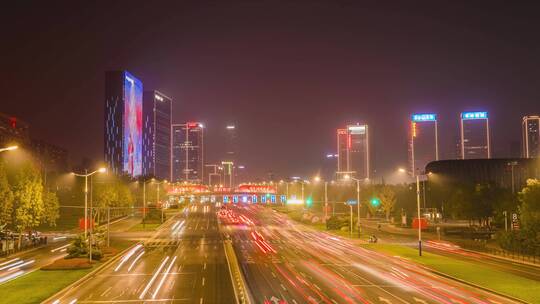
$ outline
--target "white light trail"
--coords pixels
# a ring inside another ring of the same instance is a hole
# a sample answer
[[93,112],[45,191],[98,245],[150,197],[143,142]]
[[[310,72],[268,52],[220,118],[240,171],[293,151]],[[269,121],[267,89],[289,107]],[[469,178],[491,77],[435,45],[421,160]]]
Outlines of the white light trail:
[[138,244],[123,257],[119,264],[114,270],[116,272],[120,269],[123,264],[139,249],[143,246],[140,244]]
[[15,261],[20,260],[20,258],[14,258],[14,259],[1,263],[0,262],[0,266],[1,266],[11,263]]
[[161,270],[166,263],[169,259],[169,256],[167,256],[163,261],[154,274],[151,279],[146,286],[142,293],[140,294],[139,299],[141,299],[142,300],[155,280],[159,274]]
[[9,275],[5,276],[1,278],[0,279],[0,284],[11,280],[14,279],[19,276],[25,273],[21,270],[19,271],[18,271]]
[[168,267],[158,285],[152,296],[152,299],[155,299],[161,287],[169,273],[177,257],[175,256],[170,263]]
[[138,260],[140,259],[145,252],[144,249],[133,261],[129,267],[128,270],[129,273],[130,271]]
[[63,249],[68,247],[69,246],[71,245],[69,244],[59,247],[56,248],[51,250],[52,253],[53,251],[53,253],[57,251],[61,251]]
[[21,261],[18,261],[14,263],[6,265],[7,266],[0,267],[0,270],[2,270],[10,268],[16,265],[22,264],[25,261],[19,260]]
[[35,262],[35,260],[31,260],[29,261],[24,263],[16,266],[14,266],[8,269],[8,271],[11,271],[21,267],[26,266]]

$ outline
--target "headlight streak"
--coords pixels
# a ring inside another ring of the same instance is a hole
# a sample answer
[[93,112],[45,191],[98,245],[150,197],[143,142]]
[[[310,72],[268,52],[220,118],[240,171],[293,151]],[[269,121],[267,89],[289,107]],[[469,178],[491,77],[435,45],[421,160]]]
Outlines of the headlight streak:
[[1,278],[0,279],[0,284],[7,282],[14,279],[23,274],[24,274],[24,271],[20,270],[16,272],[8,275]]
[[124,255],[119,264],[114,270],[116,272],[121,268],[124,263],[128,261],[131,256],[143,246],[140,244],[137,245],[125,255]]
[[149,289],[152,285],[155,280],[159,274],[161,270],[166,263],[169,259],[171,257],[167,256],[162,262],[161,264],[156,271],[149,282],[148,283],[145,288],[140,295],[139,298],[140,299],[142,300]]
[[22,260],[18,260],[20,261],[17,261],[11,264],[6,265],[2,267],[0,267],[0,271],[6,269],[10,268],[16,265],[18,265],[24,263],[24,261]]
[[21,259],[19,258],[14,258],[14,259],[1,263],[0,262],[0,266],[1,266],[17,261]]
[[61,246],[51,250],[52,253],[59,251],[63,251],[61,250],[64,249],[70,246],[70,244],[66,244],[68,245]]
[[133,261],[130,265],[127,271],[130,272],[132,268],[133,268],[135,264],[142,256],[145,252],[144,249]]
[[162,278],[158,284],[152,296],[152,299],[155,299],[161,287],[169,273],[172,267],[175,262],[177,257],[175,256],[170,263],[167,269],[163,275]]
[[11,271],[19,268],[25,266],[29,265],[35,262],[35,260],[31,260],[29,261],[16,266],[14,266],[8,269],[8,271]]

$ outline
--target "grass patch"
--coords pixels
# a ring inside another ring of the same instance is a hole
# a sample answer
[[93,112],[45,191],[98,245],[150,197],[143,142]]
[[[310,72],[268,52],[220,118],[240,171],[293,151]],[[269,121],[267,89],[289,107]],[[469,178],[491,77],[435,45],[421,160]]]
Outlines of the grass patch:
[[91,271],[91,269],[82,269],[78,270],[64,270],[48,271],[38,270],[19,278],[1,285],[0,286],[0,293],[2,296],[2,303],[12,303],[25,304],[40,303],[49,297],[58,292],[67,286],[85,275]]
[[132,227],[127,231],[132,232],[150,231],[154,231],[162,224],[160,223],[147,223],[144,225],[141,223],[138,224]]
[[400,245],[388,244],[371,244],[364,247],[391,255],[397,255],[435,270],[468,282],[491,289],[495,291],[515,297],[531,303],[538,303],[540,300],[540,285],[537,281],[529,279],[482,265],[445,256],[424,252],[422,257],[418,256],[417,249]]

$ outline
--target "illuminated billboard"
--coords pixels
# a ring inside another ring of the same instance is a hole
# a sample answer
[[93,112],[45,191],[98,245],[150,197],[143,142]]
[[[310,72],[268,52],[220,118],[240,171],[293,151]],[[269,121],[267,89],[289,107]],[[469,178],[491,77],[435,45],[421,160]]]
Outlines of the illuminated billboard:
[[430,113],[424,113],[422,114],[414,114],[411,116],[411,120],[414,122],[431,121],[436,121],[437,117],[436,118],[436,114]]
[[125,71],[124,80],[124,115],[123,120],[124,124],[123,145],[123,171],[133,177],[142,175],[142,103],[143,87],[142,82],[129,73]]
[[366,132],[366,126],[364,125],[355,125],[351,126],[348,126],[349,133],[352,134],[365,134]]
[[486,112],[465,112],[461,113],[461,118],[464,119],[487,119],[488,117],[488,113]]

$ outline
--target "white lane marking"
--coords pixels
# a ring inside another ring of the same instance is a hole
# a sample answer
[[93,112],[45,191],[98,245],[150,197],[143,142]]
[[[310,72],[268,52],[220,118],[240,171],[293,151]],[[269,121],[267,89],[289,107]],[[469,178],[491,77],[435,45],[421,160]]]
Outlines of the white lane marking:
[[23,274],[24,274],[24,271],[20,270],[16,272],[9,275],[5,276],[1,278],[0,279],[0,284],[7,282],[14,279]]
[[54,304],[59,304],[60,302],[60,300],[58,299],[53,302],[51,303]]
[[123,257],[119,264],[114,270],[116,272],[120,269],[125,262],[127,262],[136,251],[139,251],[137,250],[143,246],[140,244],[138,244],[125,255]]
[[428,304],[427,303],[425,300],[414,297],[412,298],[417,302],[424,304]]
[[199,303],[202,304],[203,302],[203,298],[201,296]]
[[77,299],[73,299],[70,303],[69,301],[69,304],[75,304],[77,301]]
[[389,304],[391,304],[393,303],[389,300],[385,298],[379,296],[379,298],[378,296],[379,301]]
[[157,277],[163,267],[169,259],[169,256],[167,256],[162,262],[161,264],[156,271],[149,282],[148,283],[142,293],[140,294],[139,299],[141,299],[142,300]]
[[113,287],[110,287],[106,289],[100,296],[101,297],[105,296],[112,288]]
[[206,261],[203,266],[203,269],[206,269],[207,263],[206,265]]
[[205,277],[203,277],[202,280],[202,286],[206,285],[205,284]]

